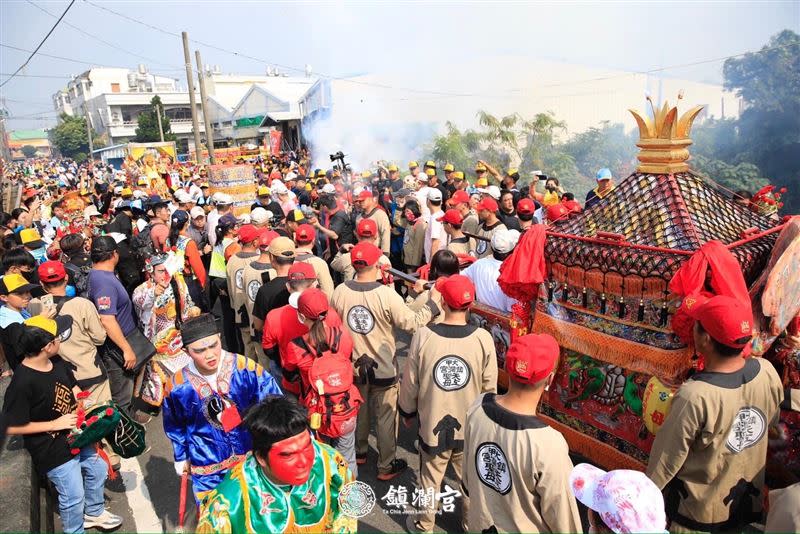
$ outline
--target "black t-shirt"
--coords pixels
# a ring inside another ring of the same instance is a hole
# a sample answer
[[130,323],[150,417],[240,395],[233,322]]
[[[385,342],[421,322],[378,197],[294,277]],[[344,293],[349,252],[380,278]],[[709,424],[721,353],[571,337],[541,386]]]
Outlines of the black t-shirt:
[[[40,422],[51,421],[76,410],[78,406],[71,389],[77,385],[74,376],[64,361],[57,357],[52,359],[53,367],[49,372],[43,372],[32,369],[23,363],[16,368],[11,382],[5,394],[4,410],[9,426],[22,426],[32,422]],[[24,445],[31,455],[32,461],[39,473],[44,474],[68,461],[73,457],[66,439],[68,431],[64,431],[29,434],[24,436]]]
[[515,230],[520,231],[521,229],[515,210],[508,214],[501,209],[497,211],[497,215],[501,222],[510,230]]
[[289,278],[285,276],[283,277],[277,277],[262,285],[259,289],[256,296],[252,312],[253,316],[263,321],[270,310],[287,305],[289,300],[289,293],[285,286]]
[[355,239],[353,223],[349,215],[345,212],[341,210],[331,215],[327,227],[338,235],[338,240],[329,240],[329,245],[331,251],[334,255],[343,244],[355,244]]

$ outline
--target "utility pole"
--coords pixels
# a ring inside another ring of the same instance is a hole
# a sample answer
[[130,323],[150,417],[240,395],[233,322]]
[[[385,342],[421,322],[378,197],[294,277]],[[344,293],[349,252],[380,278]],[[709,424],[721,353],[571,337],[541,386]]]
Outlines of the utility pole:
[[214,147],[213,131],[211,127],[209,114],[207,108],[207,97],[205,85],[204,72],[200,51],[195,51],[201,101],[201,105],[204,121],[204,126],[208,151],[211,164],[215,164]]
[[163,144],[164,141],[164,136],[162,124],[161,113],[161,109],[160,105],[156,104],[157,119],[158,123],[159,131],[160,135],[160,139]]
[[84,114],[86,125],[89,150],[89,157],[91,162],[94,162],[93,150],[92,129],[90,123],[90,116],[85,101],[83,105]]
[[202,163],[202,150],[197,113],[192,69],[188,40],[188,33],[184,31],[182,35],[185,63],[187,78],[187,86],[189,93],[192,119],[194,139],[195,143],[196,161],[198,164]]

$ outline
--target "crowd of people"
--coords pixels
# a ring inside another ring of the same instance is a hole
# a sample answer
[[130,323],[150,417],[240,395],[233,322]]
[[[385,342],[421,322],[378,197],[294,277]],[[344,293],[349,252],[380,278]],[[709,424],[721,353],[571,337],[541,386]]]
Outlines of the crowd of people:
[[[497,284],[502,262],[513,253],[521,235],[537,224],[554,225],[602,201],[615,187],[610,170],[601,168],[583,206],[553,178],[537,174],[523,187],[516,169],[501,172],[479,160],[470,176],[448,164],[409,162],[407,174],[391,163],[355,175],[347,169],[312,169],[307,151],[245,163],[254,167],[255,201],[245,207],[223,192],[210,193],[205,166],[177,165],[154,177],[93,162],[79,165],[67,160],[37,160],[5,168],[7,185],[23,184],[21,206],[1,215],[0,324],[5,376],[12,377],[2,410],[8,433],[22,435],[36,469],[56,487],[64,532],[117,528],[123,520],[104,507],[105,462],[118,471],[120,459],[108,442],[74,449],[69,439],[80,427],[76,410],[111,404],[142,425],[158,414],[173,448],[175,475],[191,477],[201,532],[356,531],[356,522],[340,498],[364,470],[374,470],[378,480],[390,481],[410,467],[396,453],[399,424],[418,427],[418,486],[438,493],[449,466],[460,483],[464,531],[505,532],[582,532],[577,502],[589,508],[590,531],[736,530],[761,519],[767,440],[763,435],[742,435],[739,417],[760,418],[764,430],[786,400],[777,372],[767,360],[742,357],[750,337],[752,320],[733,298],[715,297],[692,306],[695,345],[707,366],[678,390],[671,412],[657,436],[646,473],[623,470],[606,472],[585,463],[573,466],[564,436],[537,417],[538,402],[553,380],[561,349],[549,334],[527,334],[516,339],[505,354],[508,392],[497,393],[497,356],[491,334],[469,322],[469,310],[476,302],[507,312],[515,302]],[[432,497],[409,511],[406,527],[411,532],[432,532],[438,508]],[[406,361],[398,365],[396,332],[412,334]],[[368,437],[374,425],[378,460],[370,463]],[[772,510],[797,519],[797,509]]]

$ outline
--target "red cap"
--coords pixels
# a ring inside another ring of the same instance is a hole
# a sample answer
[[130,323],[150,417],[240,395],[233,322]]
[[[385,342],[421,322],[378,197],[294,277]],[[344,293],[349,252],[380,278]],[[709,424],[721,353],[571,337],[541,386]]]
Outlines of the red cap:
[[466,191],[462,190],[458,190],[453,193],[450,199],[454,205],[461,203],[469,203],[470,197]]
[[313,268],[309,263],[301,262],[294,262],[290,268],[287,276],[289,281],[310,280],[315,280],[317,277],[316,273]]
[[382,254],[382,250],[370,242],[360,242],[354,246],[350,252],[351,258],[351,263],[354,267],[359,266],[374,266]]
[[478,204],[476,208],[477,211],[488,210],[492,212],[496,212],[499,208],[497,202],[492,198],[487,196],[481,200]]
[[471,305],[475,299],[475,289],[474,285],[470,279],[463,275],[458,274],[443,278],[437,279],[436,288],[441,294],[444,301],[450,308],[460,310],[465,309]]
[[314,227],[309,224],[301,224],[296,230],[294,236],[296,243],[309,243],[314,241],[316,237],[316,233]]
[[273,239],[279,236],[279,234],[273,230],[266,229],[262,229],[258,237],[259,241],[259,249],[267,250],[269,246]]
[[299,298],[297,310],[300,314],[309,319],[316,320],[325,318],[329,309],[329,304],[327,296],[320,290],[316,288],[309,288],[302,292]]
[[548,334],[529,334],[517,338],[507,351],[505,359],[505,369],[510,378],[515,381],[526,384],[536,384],[548,376],[555,368],[559,355],[560,349],[555,339]]
[[553,223],[560,220],[568,217],[570,213],[568,209],[562,204],[558,203],[547,207],[546,213],[546,217],[549,223]]
[[715,340],[724,345],[735,348],[745,348],[752,338],[753,332],[752,328],[753,322],[752,311],[748,305],[732,297],[719,295],[711,297],[699,294],[685,297],[682,306],[690,317],[700,322],[704,330]]
[[370,198],[370,199],[374,197],[373,196],[372,192],[366,189],[363,189],[359,194],[357,198],[358,200],[362,200]]
[[455,209],[448,209],[442,218],[442,222],[448,223],[457,226],[461,226],[463,222],[463,218],[459,211]]
[[562,204],[572,213],[578,213],[582,212],[582,208],[579,202],[575,200],[562,200]]
[[357,224],[356,231],[357,236],[362,237],[374,237],[378,234],[377,224],[374,220],[366,218],[362,218]]
[[534,201],[529,198],[523,198],[518,201],[516,209],[518,214],[527,215],[533,215],[536,209]]
[[259,230],[253,224],[247,224],[240,227],[237,233],[240,243],[249,243],[258,239],[259,235]]
[[40,280],[47,283],[62,281],[66,276],[65,266],[59,261],[47,261],[38,266],[38,275]]

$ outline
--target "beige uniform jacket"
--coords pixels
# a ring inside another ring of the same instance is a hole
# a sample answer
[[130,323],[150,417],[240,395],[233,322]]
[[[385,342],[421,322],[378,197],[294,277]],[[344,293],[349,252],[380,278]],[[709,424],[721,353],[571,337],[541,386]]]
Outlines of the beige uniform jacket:
[[227,285],[230,304],[236,315],[236,321],[240,326],[242,319],[239,313],[240,308],[245,305],[245,289],[243,276],[245,267],[257,257],[261,255],[256,252],[242,252],[240,251],[230,257],[226,266]]
[[447,243],[446,249],[457,255],[462,254],[475,256],[475,240],[464,236],[463,237],[452,239]]
[[69,331],[65,333],[60,344],[59,355],[75,367],[74,374],[76,380],[82,389],[101,382],[105,379],[105,374],[99,363],[97,348],[106,341],[107,333],[101,321],[96,308],[92,302],[82,297],[63,299],[56,297],[53,302],[65,301],[61,307],[59,315],[72,317],[73,323]]
[[480,224],[475,234],[479,236],[484,237],[490,241],[480,239],[476,239],[475,250],[477,258],[489,257],[492,253],[490,242],[493,233],[500,229],[505,229],[506,227],[502,222],[498,221],[493,226],[488,226],[484,223]]
[[462,231],[467,233],[476,234],[480,223],[477,215],[471,210],[469,215],[463,219],[462,226]]
[[668,414],[654,441],[646,473],[660,489],[664,490],[667,507],[667,518],[693,530],[729,530],[760,519],[769,425],[777,420],[780,404],[784,397],[781,381],[771,363],[761,358],[749,358],[742,369],[734,373],[701,372],[688,379],[677,391]]
[[404,237],[403,252],[403,261],[406,266],[413,267],[418,267],[424,264],[424,246],[425,236],[427,229],[427,222],[424,218],[420,217],[413,224],[406,228],[406,232]]
[[376,207],[368,214],[362,214],[356,219],[359,220],[366,217],[375,221],[378,229],[378,238],[376,245],[382,250],[384,254],[388,256],[390,252],[391,224],[388,216],[385,211],[378,207]]
[[305,249],[301,249],[296,252],[295,261],[307,263],[312,266],[316,275],[320,290],[330,299],[333,293],[334,286],[329,267],[325,260],[315,255],[310,251]]
[[497,403],[495,394],[488,393],[479,397],[467,412],[464,459],[462,482],[470,501],[467,525],[469,532],[480,532],[493,527],[499,532],[573,532],[582,532],[579,514],[569,481],[569,476],[573,467],[565,438],[537,417],[512,413]]
[[331,304],[347,326],[352,336],[354,346],[353,353],[356,375],[370,384],[379,387],[393,385],[397,379],[396,343],[394,331],[394,327],[410,332],[427,324],[434,315],[438,315],[439,309],[434,302],[430,302],[417,312],[412,311],[405,303],[400,295],[394,291],[393,286],[387,286],[377,282],[362,282],[351,280],[341,284],[335,289]]
[[246,264],[243,271],[242,278],[244,290],[244,304],[252,326],[252,312],[258,291],[263,284],[266,272],[269,281],[277,276],[276,272],[269,263],[262,263],[257,259]]
[[[342,273],[344,281],[355,279],[355,270],[352,266],[351,260],[351,256],[349,252],[344,252],[338,251],[331,263],[331,268],[335,271]],[[391,267],[391,262],[387,256],[381,255],[378,259],[377,263],[378,267],[384,266]],[[377,281],[382,281],[382,275],[379,269],[376,278]]]
[[496,391],[497,366],[494,342],[489,332],[474,325],[459,325],[437,324],[420,328],[412,337],[400,387],[398,404],[400,413],[405,417],[419,416],[419,447],[429,455],[436,455],[447,450],[464,450],[464,429],[467,409],[481,393]]

